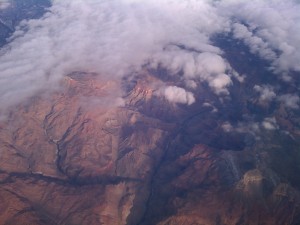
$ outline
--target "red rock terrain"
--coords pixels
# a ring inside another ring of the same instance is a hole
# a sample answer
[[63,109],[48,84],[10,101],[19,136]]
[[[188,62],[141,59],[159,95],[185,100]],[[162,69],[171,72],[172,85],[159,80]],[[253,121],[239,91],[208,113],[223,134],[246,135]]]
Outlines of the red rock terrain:
[[[0,224],[23,225],[62,224],[94,225],[149,224],[189,225],[196,224],[215,225],[300,224],[300,178],[296,176],[300,170],[299,133],[290,112],[280,108],[276,111],[277,123],[290,133],[285,135],[279,131],[265,131],[258,140],[251,144],[245,144],[246,134],[239,132],[224,132],[222,126],[224,115],[210,113],[211,109],[200,104],[189,107],[171,104],[155,94],[151,84],[158,82],[155,76],[146,75],[136,79],[132,86],[127,90],[123,99],[118,98],[122,84],[112,81],[100,81],[95,74],[73,73],[65,78],[60,88],[50,94],[42,94],[10,111],[7,120],[0,122]],[[199,96],[203,96],[205,87],[199,89]]]

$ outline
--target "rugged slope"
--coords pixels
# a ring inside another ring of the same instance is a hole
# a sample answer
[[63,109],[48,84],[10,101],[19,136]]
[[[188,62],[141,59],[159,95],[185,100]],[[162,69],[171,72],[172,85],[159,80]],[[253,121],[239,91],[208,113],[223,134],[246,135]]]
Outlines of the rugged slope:
[[[155,75],[145,75],[135,78],[122,101],[111,94],[119,91],[122,85],[113,81],[101,80],[94,74],[76,72],[66,77],[60,88],[50,94],[41,94],[12,110],[7,120],[1,122],[0,137],[1,162],[0,171],[1,177],[0,184],[0,224],[192,224],[300,224],[299,197],[300,179],[294,176],[299,172],[299,150],[298,131],[290,117],[290,113],[281,107],[275,112],[278,123],[290,131],[289,135],[279,130],[266,130],[261,133],[260,140],[255,140],[248,132],[225,132],[221,125],[230,118],[230,107],[223,110],[229,114],[212,113],[213,108],[200,104],[190,107],[171,104],[155,94],[150,83],[157,82]],[[207,93],[203,86],[203,90],[199,89],[199,97]]]
[[[48,93],[41,93],[12,109],[5,118],[0,121],[0,224],[22,225],[65,224],[150,225],[154,224],[183,225],[255,225],[259,224],[274,225],[300,225],[300,165],[300,110],[290,108],[281,102],[263,100],[254,89],[255,85],[273,85],[278,95],[289,93],[299,94],[299,74],[289,74],[295,81],[292,85],[285,83],[269,70],[269,63],[252,54],[245,46],[232,37],[219,35],[211,40],[223,50],[224,57],[239,74],[245,75],[246,82],[239,82],[233,76],[229,96],[219,96],[213,93],[206,83],[198,81],[197,88],[192,90],[197,102],[189,106],[170,103],[159,94],[159,88],[169,85],[183,85],[180,72],[169,77],[169,73],[163,68],[153,71],[142,71],[140,75],[124,77],[123,84],[113,80],[101,80],[99,74],[75,72],[65,77],[60,86]],[[47,0],[14,0],[12,6],[0,12],[0,47],[5,44],[17,25],[24,19],[41,17],[51,2]]]
[[0,138],[1,152],[1,224],[125,224],[126,219],[133,205],[139,210],[143,210],[143,205],[139,206],[144,200],[149,188],[149,179],[156,163],[156,158],[160,158],[168,125],[147,117],[127,107],[119,107],[113,103],[109,106],[106,92],[114,90],[118,86],[114,82],[106,81],[98,82],[89,74],[74,74],[65,79],[62,91],[54,92],[51,97],[37,97],[12,112],[7,122],[1,122]]

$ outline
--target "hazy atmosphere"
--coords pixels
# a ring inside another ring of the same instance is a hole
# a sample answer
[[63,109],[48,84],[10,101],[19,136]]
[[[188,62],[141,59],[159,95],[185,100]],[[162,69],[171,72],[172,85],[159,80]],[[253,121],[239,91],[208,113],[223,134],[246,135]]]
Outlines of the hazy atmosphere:
[[298,0],[54,0],[0,0],[0,225],[205,225],[300,225],[300,4]]

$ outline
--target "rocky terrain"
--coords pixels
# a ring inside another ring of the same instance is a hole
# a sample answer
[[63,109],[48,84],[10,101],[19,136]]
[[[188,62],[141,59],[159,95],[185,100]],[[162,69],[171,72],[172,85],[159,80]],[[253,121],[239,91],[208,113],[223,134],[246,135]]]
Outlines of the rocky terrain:
[[[300,136],[300,108],[292,108],[279,101],[264,99],[253,88],[269,84],[280,86],[277,91],[278,95],[288,92],[299,94],[297,74],[291,74],[295,79],[294,85],[287,85],[267,69],[268,63],[252,54],[247,47],[227,36],[217,36],[211,41],[223,50],[223,54],[235,71],[244,75],[248,82],[240,82],[234,77],[229,95],[220,96],[213,92],[205,82],[199,81],[194,92],[196,103],[189,105],[171,103],[157,92],[162,85],[182,85],[180,73],[171,77],[162,67],[157,70],[144,68],[138,73],[126,77],[121,81],[105,78],[100,74],[78,71],[66,75],[58,87],[42,92],[14,107],[0,121],[0,225],[164,225],[300,225]],[[39,9],[49,5],[49,1],[40,1],[38,5],[28,1],[28,6],[24,7],[24,1],[15,0],[13,10],[0,15],[0,46],[6,43],[15,26],[24,18],[41,16],[44,11]]]
[[[186,106],[168,103],[164,98],[155,95],[151,83],[158,81],[157,75],[148,72],[129,81],[124,81],[126,89],[122,100],[112,94],[124,89],[124,85],[111,80],[99,80],[98,76],[92,73],[74,72],[66,77],[59,88],[49,94],[43,93],[20,105],[9,114],[9,118],[0,125],[1,166],[0,195],[1,200],[0,215],[1,224],[160,224],[300,224],[299,195],[300,179],[295,175],[299,173],[299,133],[291,112],[279,105],[272,113],[282,130],[262,130],[258,139],[246,131],[226,131],[222,125],[226,121],[239,121],[239,114],[245,114],[247,101],[242,98],[238,99],[241,111],[230,111],[230,106],[215,102],[220,107],[225,107],[222,114],[214,111],[212,107],[201,103],[214,96],[204,88],[198,90],[203,99],[193,106]],[[256,108],[264,108],[256,102]]]
[[[138,209],[143,211],[141,204],[149,194],[149,180],[156,163],[156,159],[161,157],[165,137],[170,126],[143,115],[127,107],[116,107],[105,103],[107,89],[114,90],[117,84],[109,81],[105,82],[96,82],[91,74],[76,74],[67,78],[64,83],[65,90],[54,93],[51,98],[37,97],[32,99],[30,103],[22,106],[10,116],[9,121],[1,123],[1,197],[2,201],[0,221],[6,224],[124,224],[133,206],[137,205]],[[131,219],[137,222],[139,214]],[[86,103],[87,98],[95,104]]]

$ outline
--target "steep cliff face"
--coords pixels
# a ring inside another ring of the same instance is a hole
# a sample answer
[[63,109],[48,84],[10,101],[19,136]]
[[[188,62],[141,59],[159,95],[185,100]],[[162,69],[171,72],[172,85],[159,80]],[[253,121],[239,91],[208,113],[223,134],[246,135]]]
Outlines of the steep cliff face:
[[199,104],[193,107],[170,104],[161,97],[153,93],[152,83],[157,79],[150,75],[143,75],[126,91],[124,99],[118,98],[121,85],[115,81],[101,80],[94,74],[76,72],[66,77],[61,86],[51,93],[38,96],[12,110],[7,120],[1,121],[0,138],[1,155],[0,160],[0,224],[151,224],[300,224],[299,195],[300,180],[296,175],[299,171],[299,142],[296,136],[299,132],[290,119],[287,112],[280,108],[277,114],[279,124],[289,128],[290,134],[284,133],[278,130],[265,130],[255,142],[246,133],[234,131],[228,132],[223,126],[226,115],[221,116],[210,112],[214,109]]

